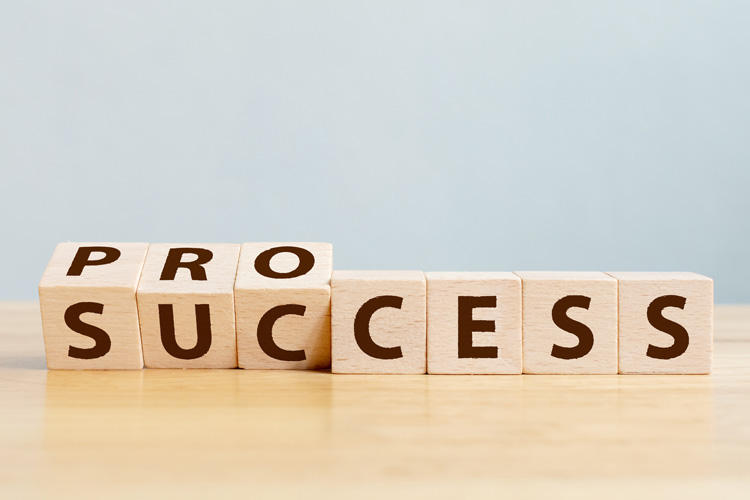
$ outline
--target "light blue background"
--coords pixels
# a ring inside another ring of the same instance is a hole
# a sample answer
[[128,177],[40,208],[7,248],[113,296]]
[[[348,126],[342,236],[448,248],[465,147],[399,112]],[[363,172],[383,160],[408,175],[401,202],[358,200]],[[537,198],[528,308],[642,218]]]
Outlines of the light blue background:
[[750,3],[710,1],[579,2],[371,1],[108,2],[0,0],[0,203],[3,245],[0,266],[0,299],[36,299],[36,285],[57,241],[237,242],[248,241],[332,241],[335,266],[340,269],[507,270],[693,270],[715,278],[717,302],[750,302],[750,167]]

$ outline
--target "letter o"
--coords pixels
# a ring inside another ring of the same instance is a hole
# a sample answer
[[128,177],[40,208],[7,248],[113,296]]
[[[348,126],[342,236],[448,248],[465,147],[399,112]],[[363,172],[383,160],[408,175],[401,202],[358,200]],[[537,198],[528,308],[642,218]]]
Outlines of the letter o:
[[[264,251],[259,254],[255,261],[255,268],[258,273],[266,277],[276,279],[288,279],[297,277],[308,273],[313,267],[315,263],[315,259],[313,255],[310,251],[303,248],[291,246],[279,246]],[[270,266],[271,259],[279,253],[292,253],[299,258],[299,265],[293,270],[285,273],[274,271]]]

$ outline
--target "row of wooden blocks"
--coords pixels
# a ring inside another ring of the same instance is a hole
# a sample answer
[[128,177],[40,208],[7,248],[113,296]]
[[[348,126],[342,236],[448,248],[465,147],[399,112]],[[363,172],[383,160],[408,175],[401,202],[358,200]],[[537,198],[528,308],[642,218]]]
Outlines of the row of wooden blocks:
[[521,374],[710,373],[712,360],[713,280],[693,273],[501,272],[332,271],[332,245],[325,243],[264,243],[187,245],[132,243],[61,243],[57,247],[39,285],[47,364],[50,369],[126,369],[161,368],[331,369],[335,373],[468,374]]

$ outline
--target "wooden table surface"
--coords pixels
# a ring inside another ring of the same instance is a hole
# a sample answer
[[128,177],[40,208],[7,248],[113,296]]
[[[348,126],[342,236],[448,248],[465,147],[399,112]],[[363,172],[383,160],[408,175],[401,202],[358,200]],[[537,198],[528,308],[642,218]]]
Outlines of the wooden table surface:
[[715,367],[712,376],[422,376],[332,375],[326,372],[215,370],[146,370],[130,372],[71,372],[46,370],[38,304],[0,302],[0,498],[53,497],[89,498],[146,497],[324,498],[429,497],[459,498],[474,494],[486,496],[600,498],[648,496],[694,498],[725,496],[750,498],[750,306],[716,306],[715,319]]

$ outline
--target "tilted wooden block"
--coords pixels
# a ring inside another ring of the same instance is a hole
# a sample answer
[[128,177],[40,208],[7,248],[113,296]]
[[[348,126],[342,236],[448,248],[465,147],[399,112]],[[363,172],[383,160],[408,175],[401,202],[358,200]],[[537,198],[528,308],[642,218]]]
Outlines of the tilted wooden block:
[[241,368],[254,369],[314,369],[330,367],[331,361],[330,308],[330,284],[332,269],[332,245],[328,243],[244,243],[241,250],[235,286],[235,309],[237,333],[238,363]]
[[137,296],[145,365],[150,368],[237,368],[235,324],[233,290],[239,255],[240,245],[232,244],[152,244],[149,248],[137,292]]
[[39,293],[47,362],[49,369],[141,369],[143,365],[136,298],[136,290],[148,247],[148,243],[62,243],[57,246],[40,282]]
[[331,283],[332,292],[331,303],[332,369],[333,373],[365,373],[418,374],[426,373],[426,284],[424,273],[420,271],[334,271]]
[[609,274],[619,281],[619,372],[637,374],[710,374],[712,363],[713,323],[713,282],[710,278],[693,273],[663,272],[614,272]]
[[513,273],[495,272],[427,272],[426,277],[427,287],[427,371],[432,374],[520,374],[522,370],[522,330],[521,319],[522,299],[520,278]]
[[523,341],[524,373],[541,374],[616,374],[618,369],[617,350],[618,327],[617,320],[617,280],[601,272],[516,272],[522,278],[523,298]]

